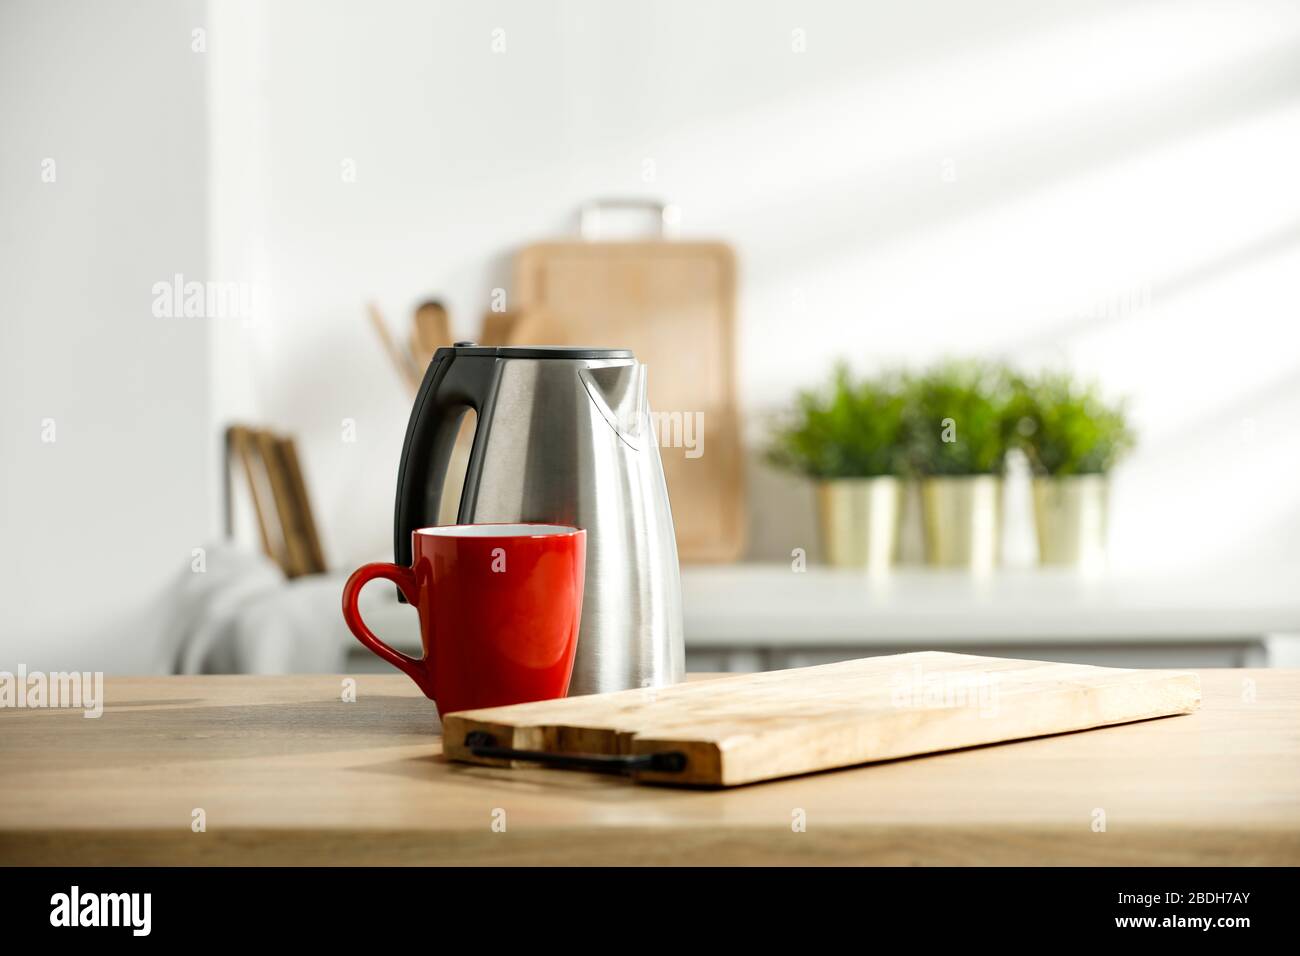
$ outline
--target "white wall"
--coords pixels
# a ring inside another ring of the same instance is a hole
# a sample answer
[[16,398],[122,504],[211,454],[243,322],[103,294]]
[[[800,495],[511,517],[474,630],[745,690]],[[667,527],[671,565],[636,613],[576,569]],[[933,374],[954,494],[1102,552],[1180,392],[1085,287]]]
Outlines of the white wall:
[[[191,49],[191,30],[203,22],[200,2],[87,3],[11,0],[0,6],[0,414],[3,425],[3,463],[0,470],[0,667],[146,669],[154,657],[130,625],[207,539],[215,469],[211,459],[207,327],[203,321],[154,318],[152,284],[178,273],[200,277],[207,272],[205,64]],[[54,181],[42,181],[45,159],[53,159]]]
[[[1037,0],[891,4],[762,2],[422,4],[289,2],[276,4],[260,28],[270,56],[264,97],[269,223],[264,252],[277,306],[261,344],[251,346],[265,416],[303,433],[332,558],[341,564],[389,549],[391,490],[408,406],[361,314],[371,295],[403,322],[417,299],[434,292],[449,302],[457,335],[473,337],[493,286],[508,286],[510,255],[521,243],[571,231],[574,207],[595,194],[657,194],[682,204],[684,235],[732,240],[742,263],[741,357],[743,400],[752,413],[775,408],[842,354],[866,366],[967,352],[1070,365],[1133,397],[1142,448],[1117,478],[1113,556],[1120,567],[1295,557],[1300,531],[1300,334],[1295,323],[1300,245],[1300,8],[1291,2],[1047,3]],[[755,555],[781,556],[812,533],[802,484],[756,473]],[[357,444],[340,441],[341,419],[358,421]],[[492,52],[493,30],[504,30],[505,53]],[[793,52],[794,30],[804,30],[806,52]],[[644,160],[654,160],[656,180],[643,182]],[[355,163],[355,183],[340,176],[345,160]]]
[[[682,205],[684,235],[731,240],[741,263],[741,397],[755,422],[845,355],[866,367],[971,352],[1069,364],[1132,396],[1142,447],[1117,478],[1113,553],[1121,567],[1295,558],[1300,537],[1300,288],[1300,8],[1289,2],[934,0],[919,2],[386,2],[71,3],[18,1],[0,5],[0,304],[0,405],[5,435],[0,543],[7,614],[1,661],[49,662],[142,608],[215,527],[216,434],[227,419],[255,417],[299,432],[329,556],[338,567],[389,552],[392,488],[409,405],[362,315],[371,296],[395,319],[429,293],[447,300],[458,336],[473,337],[493,286],[508,286],[512,253],[524,242],[571,232],[576,205],[598,194],[661,195]],[[251,313],[233,320],[157,320],[150,313],[152,283],[178,272],[201,281],[244,281],[264,295]],[[756,471],[754,555],[781,556],[812,536],[804,485]],[[112,653],[131,653],[130,631],[117,628]],[[57,183],[40,182],[42,158],[57,160]],[[207,53],[190,50],[193,27],[207,28]],[[40,442],[42,419],[56,419],[57,442]],[[342,420],[355,420],[357,442],[341,441]]]

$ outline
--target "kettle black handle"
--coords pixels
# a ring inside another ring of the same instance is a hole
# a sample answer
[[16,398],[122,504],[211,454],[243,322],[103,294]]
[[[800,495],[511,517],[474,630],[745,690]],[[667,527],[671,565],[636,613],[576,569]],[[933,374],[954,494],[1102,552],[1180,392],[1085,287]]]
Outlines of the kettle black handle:
[[453,348],[442,348],[436,351],[419,389],[408,424],[398,476],[394,520],[394,552],[396,565],[409,567],[413,561],[411,533],[416,529],[436,525],[448,466],[464,414],[472,407],[478,418],[458,520],[465,521],[464,503],[470,489],[477,487],[480,451],[499,379],[500,363],[494,354],[472,354]]

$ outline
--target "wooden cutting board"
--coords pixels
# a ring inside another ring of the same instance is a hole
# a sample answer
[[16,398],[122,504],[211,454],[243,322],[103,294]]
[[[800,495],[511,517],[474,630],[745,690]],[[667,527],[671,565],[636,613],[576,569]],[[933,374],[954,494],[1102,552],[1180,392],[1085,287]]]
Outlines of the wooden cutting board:
[[[455,760],[510,766],[511,760],[475,755],[467,740],[474,744],[553,754],[637,756],[684,765],[678,770],[631,769],[632,777],[642,782],[726,787],[834,768],[1192,712],[1200,705],[1200,680],[1194,672],[1126,669],[981,657],[941,652],[918,652],[619,692],[454,713],[444,719],[444,754]],[[681,754],[680,758],[650,758],[655,754]]]
[[522,250],[515,263],[515,304],[521,316],[510,332],[510,345],[569,345],[629,348],[648,369],[649,405],[658,418],[661,457],[671,501],[680,560],[691,562],[718,562],[738,559],[744,550],[746,517],[743,481],[743,457],[735,378],[735,265],[731,248],[720,242],[653,240],[649,241],[565,241],[537,243]]

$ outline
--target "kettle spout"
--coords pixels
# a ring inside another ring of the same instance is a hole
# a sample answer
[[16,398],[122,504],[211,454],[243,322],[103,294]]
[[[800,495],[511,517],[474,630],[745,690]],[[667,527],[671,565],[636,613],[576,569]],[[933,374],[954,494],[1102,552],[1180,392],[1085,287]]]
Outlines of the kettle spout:
[[633,448],[640,450],[647,430],[648,400],[646,367],[637,361],[627,365],[579,369],[579,375],[592,402],[623,441]]

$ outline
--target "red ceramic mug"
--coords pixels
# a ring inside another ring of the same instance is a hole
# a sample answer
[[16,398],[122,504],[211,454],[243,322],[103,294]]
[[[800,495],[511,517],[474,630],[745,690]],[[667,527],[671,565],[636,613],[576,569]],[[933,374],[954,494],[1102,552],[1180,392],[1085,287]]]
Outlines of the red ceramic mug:
[[[389,563],[366,564],[351,575],[342,592],[343,616],[358,641],[409,675],[437,706],[439,714],[566,696],[575,658],[585,575],[585,531],[567,526],[523,523],[440,526],[413,531],[413,565],[409,568]],[[381,642],[362,621],[357,604],[361,587],[376,577],[393,581],[418,612],[425,656],[417,660]]]

